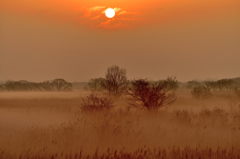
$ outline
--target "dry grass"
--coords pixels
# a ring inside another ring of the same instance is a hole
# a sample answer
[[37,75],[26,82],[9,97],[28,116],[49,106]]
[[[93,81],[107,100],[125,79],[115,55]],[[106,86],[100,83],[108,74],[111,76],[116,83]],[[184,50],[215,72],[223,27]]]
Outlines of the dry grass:
[[182,91],[177,93],[178,97],[177,102],[168,107],[156,112],[139,111],[134,109],[130,110],[126,109],[127,104],[125,99],[118,99],[115,104],[116,106],[112,111],[92,112],[82,113],[80,108],[81,96],[78,91],[79,98],[75,96],[74,92],[55,94],[50,95],[49,93],[31,94],[30,98],[27,94],[21,93],[7,93],[0,97],[0,158],[23,158],[47,158],[51,159],[58,158],[142,158],[203,158],[240,158],[240,101],[234,97],[224,96],[223,94],[206,100],[197,100],[192,98],[190,91]]

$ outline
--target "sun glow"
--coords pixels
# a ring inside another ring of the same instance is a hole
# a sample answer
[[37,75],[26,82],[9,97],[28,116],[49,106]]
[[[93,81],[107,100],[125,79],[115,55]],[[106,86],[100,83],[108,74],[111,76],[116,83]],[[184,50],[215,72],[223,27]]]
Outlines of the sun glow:
[[105,12],[106,17],[111,18],[113,18],[115,16],[115,12],[114,9],[110,8],[108,8]]

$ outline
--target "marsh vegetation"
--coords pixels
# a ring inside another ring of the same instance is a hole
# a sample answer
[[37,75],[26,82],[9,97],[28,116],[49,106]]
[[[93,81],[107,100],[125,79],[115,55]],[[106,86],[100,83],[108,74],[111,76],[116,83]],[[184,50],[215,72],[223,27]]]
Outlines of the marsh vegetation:
[[235,158],[239,157],[240,129],[240,100],[233,94],[230,98],[228,92],[224,92],[209,99],[201,100],[193,98],[190,91],[176,91],[178,98],[176,102],[157,111],[149,111],[132,108],[129,109],[127,99],[123,98],[115,99],[114,106],[110,110],[94,111],[82,111],[81,107],[82,99],[75,96],[85,97],[89,95],[88,92],[82,92],[74,91],[72,92],[63,92],[59,93],[55,92],[51,94],[40,92],[36,92],[29,94],[9,92],[5,93],[1,92],[0,105],[0,154],[1,158],[88,158],[108,158],[191,158],[214,158]]
[[[62,159],[93,158],[125,158],[133,159],[136,158],[159,158],[163,159],[182,158],[202,159],[213,158],[240,158],[240,99],[238,95],[239,90],[236,84],[232,89],[225,87],[209,87],[206,82],[202,82],[192,81],[188,83],[182,84],[174,78],[170,77],[165,80],[155,81],[151,81],[144,79],[138,79],[129,81],[125,78],[120,78],[120,87],[114,87],[117,89],[106,89],[106,77],[99,80],[90,80],[87,90],[59,91],[53,91],[49,92],[41,91],[22,92],[16,91],[4,91],[0,92],[0,159],[23,159],[27,158],[32,159],[53,159],[58,158]],[[205,97],[206,91],[212,95]],[[116,84],[113,80],[109,85]],[[200,94],[199,96],[194,94],[195,91]],[[122,71],[123,77],[127,74]]]

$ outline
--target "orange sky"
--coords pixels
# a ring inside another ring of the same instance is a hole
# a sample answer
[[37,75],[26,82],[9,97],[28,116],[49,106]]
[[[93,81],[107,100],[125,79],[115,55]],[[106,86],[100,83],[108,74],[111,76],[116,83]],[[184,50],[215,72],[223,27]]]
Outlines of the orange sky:
[[[129,78],[139,78],[162,79],[168,76],[175,76],[182,81],[192,80],[197,78],[202,79],[210,78],[214,79],[235,77],[240,76],[239,70],[240,66],[240,0],[0,0],[0,80],[19,80],[23,79],[31,81],[38,81],[49,80],[57,78],[63,78],[69,81],[86,81],[92,78],[103,77],[105,72],[108,67],[114,64],[127,69]],[[109,19],[104,15],[104,10],[109,7],[115,8],[116,14],[115,18]]]
[[[240,2],[239,0],[189,0],[137,0],[113,0],[115,1],[107,0],[57,0],[36,0],[32,1],[28,0],[9,0],[7,1],[1,1],[0,10],[7,12],[11,12],[28,16],[35,16],[47,19],[51,21],[59,21],[65,23],[71,22],[81,26],[87,26],[91,28],[106,29],[113,29],[134,28],[149,25],[163,24],[167,23],[188,20],[193,20],[197,18],[211,18],[219,16],[226,16],[226,14],[235,14],[239,8]],[[110,20],[106,18],[103,11],[109,7],[116,9],[116,16]]]

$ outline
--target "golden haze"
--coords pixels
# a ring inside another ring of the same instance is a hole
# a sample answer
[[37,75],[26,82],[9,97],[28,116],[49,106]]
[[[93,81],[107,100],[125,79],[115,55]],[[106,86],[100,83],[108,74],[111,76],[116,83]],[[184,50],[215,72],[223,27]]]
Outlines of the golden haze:
[[[71,0],[67,1],[63,0],[59,1],[55,0],[50,1],[44,0],[35,0],[37,1],[20,0],[16,1],[10,0],[1,2],[0,9],[9,12],[31,16],[37,15],[49,19],[53,21],[57,20],[66,23],[70,22],[79,25],[84,25],[91,28],[108,29],[121,29],[134,28],[146,25],[161,24],[172,22],[188,20],[193,20],[197,18],[205,18],[210,19],[214,17],[225,16],[228,14],[235,14],[240,2],[236,0],[227,1],[207,0],[200,1],[184,0],[179,1],[175,0],[170,1],[166,0],[160,1],[153,0],[131,1],[122,0],[116,1],[105,0],[97,1],[81,1]],[[107,20],[102,13],[103,9],[110,7],[119,9],[116,14],[116,17],[111,21]],[[100,9],[94,10],[90,10],[95,7]]]

